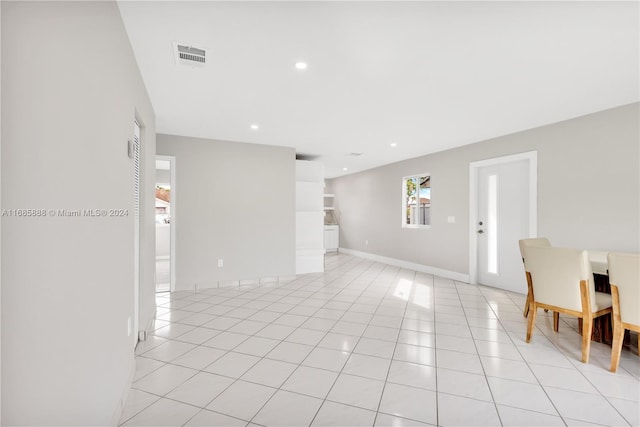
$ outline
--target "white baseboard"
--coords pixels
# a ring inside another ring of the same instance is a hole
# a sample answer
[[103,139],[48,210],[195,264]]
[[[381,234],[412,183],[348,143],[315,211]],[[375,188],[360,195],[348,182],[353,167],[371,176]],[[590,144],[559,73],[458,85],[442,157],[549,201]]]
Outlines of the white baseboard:
[[343,248],[339,248],[339,252],[356,256],[362,258],[371,260],[399,267],[413,270],[437,276],[454,280],[465,283],[469,283],[469,276],[470,275],[447,270],[397,259],[359,251]]

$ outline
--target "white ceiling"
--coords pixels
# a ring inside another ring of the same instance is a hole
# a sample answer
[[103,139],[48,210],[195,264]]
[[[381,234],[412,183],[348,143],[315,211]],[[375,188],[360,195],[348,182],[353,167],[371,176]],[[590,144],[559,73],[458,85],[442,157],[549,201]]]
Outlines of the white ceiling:
[[[223,140],[295,147],[299,154],[316,155],[325,163],[327,177],[334,177],[583,115],[639,100],[639,2],[325,2],[120,1],[120,10],[156,115],[157,132]],[[175,65],[173,42],[207,48],[207,67],[198,68]],[[294,68],[296,60],[309,63],[305,72]],[[344,156],[352,152],[364,153],[357,157]],[[255,122],[260,130],[249,129]]]

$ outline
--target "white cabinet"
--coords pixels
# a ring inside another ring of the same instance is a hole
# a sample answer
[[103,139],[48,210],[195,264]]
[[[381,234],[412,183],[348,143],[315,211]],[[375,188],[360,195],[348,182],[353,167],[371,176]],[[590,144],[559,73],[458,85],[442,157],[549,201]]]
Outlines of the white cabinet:
[[326,251],[337,251],[339,247],[339,225],[324,225],[324,247]]

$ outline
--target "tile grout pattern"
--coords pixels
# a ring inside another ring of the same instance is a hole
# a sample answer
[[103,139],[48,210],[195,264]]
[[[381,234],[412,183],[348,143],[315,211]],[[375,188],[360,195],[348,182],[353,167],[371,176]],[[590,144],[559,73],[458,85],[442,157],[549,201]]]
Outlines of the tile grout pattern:
[[475,286],[342,254],[327,255],[325,273],[302,275],[288,282],[159,294],[153,335],[138,345],[134,382],[119,424],[127,426],[159,425],[192,426],[263,426],[544,425],[640,425],[640,358],[626,348],[617,374],[609,373],[610,346],[592,343],[590,364],[580,363],[580,339],[575,318],[561,317],[560,334],[553,333],[551,316],[540,311],[531,344],[524,343],[526,320],[521,314],[525,296],[482,286]]

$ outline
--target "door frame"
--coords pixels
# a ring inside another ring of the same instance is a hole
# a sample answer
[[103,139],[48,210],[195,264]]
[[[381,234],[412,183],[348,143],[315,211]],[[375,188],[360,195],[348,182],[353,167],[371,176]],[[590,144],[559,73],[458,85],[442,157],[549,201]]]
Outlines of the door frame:
[[478,237],[477,233],[478,211],[478,173],[480,168],[488,166],[510,163],[524,160],[528,160],[529,170],[529,237],[533,237],[537,236],[537,151],[533,151],[498,157],[469,163],[469,254],[469,284],[477,284],[478,272]]
[[[170,165],[170,185],[171,189],[170,204],[171,217],[170,218],[170,292],[174,292],[176,280],[175,279],[176,251],[175,247],[176,243],[176,192],[176,156],[160,155],[156,154],[156,160],[160,160],[169,161]],[[154,216],[155,214],[155,204],[154,206]]]

